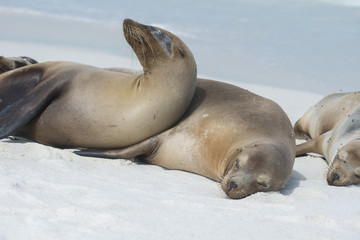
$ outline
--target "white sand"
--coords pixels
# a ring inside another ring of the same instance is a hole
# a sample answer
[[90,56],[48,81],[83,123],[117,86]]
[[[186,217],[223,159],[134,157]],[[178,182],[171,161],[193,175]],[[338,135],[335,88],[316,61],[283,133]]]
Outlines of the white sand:
[[[17,239],[220,239],[358,239],[360,232],[360,190],[359,186],[341,187],[328,186],[325,179],[327,165],[322,159],[315,157],[304,157],[296,160],[292,176],[285,189],[276,192],[258,193],[241,200],[231,200],[226,197],[218,183],[197,175],[180,171],[165,170],[156,166],[134,163],[128,160],[113,160],[85,158],[73,154],[71,150],[61,150],[30,142],[15,142],[8,139],[0,140],[0,240]],[[28,55],[40,61],[55,60],[70,60],[102,67],[115,66],[133,68],[139,68],[131,52],[125,56],[114,55],[97,50],[93,45],[79,49],[67,44],[46,44],[34,41],[22,42],[19,35],[18,41],[0,39],[1,53],[6,56]],[[240,86],[278,102],[288,114],[292,122],[296,121],[308,108],[323,96],[292,90],[287,90],[247,84],[235,83]],[[90,23],[88,32],[100,30],[105,34],[109,34],[114,30],[96,26],[93,30]],[[63,21],[55,19],[46,19],[54,26],[63,25]],[[27,17],[25,22],[40,21],[35,17]],[[75,30],[79,22],[66,22]]]

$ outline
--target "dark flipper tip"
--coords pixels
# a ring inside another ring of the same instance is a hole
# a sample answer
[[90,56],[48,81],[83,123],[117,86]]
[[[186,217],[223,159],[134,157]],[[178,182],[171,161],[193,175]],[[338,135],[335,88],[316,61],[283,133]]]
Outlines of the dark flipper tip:
[[298,155],[295,156],[297,157],[305,157],[310,156],[306,153]]
[[80,151],[74,151],[74,153],[80,156],[86,157],[103,158],[111,159],[115,159],[117,157],[114,157],[103,152],[99,151],[92,151],[82,150]]

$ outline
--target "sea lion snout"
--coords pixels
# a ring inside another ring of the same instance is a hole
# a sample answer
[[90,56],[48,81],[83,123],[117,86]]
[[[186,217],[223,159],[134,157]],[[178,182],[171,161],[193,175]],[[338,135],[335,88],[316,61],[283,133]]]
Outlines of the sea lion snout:
[[243,173],[236,174],[236,172],[234,176],[224,179],[224,180],[221,185],[223,189],[227,196],[233,199],[239,199],[243,198],[260,191],[268,191],[271,189],[270,184],[263,183],[261,180],[257,179],[255,175],[242,172]]
[[235,199],[240,199],[256,192],[252,192],[250,193],[248,189],[244,188],[244,186],[250,185],[248,184],[244,184],[242,183],[247,182],[245,179],[243,180],[239,177],[236,176],[234,177],[225,178],[222,183],[221,186],[226,195],[230,198]]
[[334,185],[334,183],[335,181],[340,179],[340,178],[339,174],[335,173],[329,175],[331,176],[327,178],[327,181],[329,185]]
[[351,184],[350,178],[342,168],[338,167],[338,168],[331,170],[328,172],[327,177],[326,179],[328,184],[334,186],[347,186]]
[[235,189],[239,186],[233,181],[230,181],[230,184],[229,191],[233,190],[231,189]]
[[338,159],[335,159],[329,170],[327,174],[326,180],[329,185],[338,186],[347,186],[353,184],[359,184],[360,182],[360,167],[355,167],[350,164],[346,161]]

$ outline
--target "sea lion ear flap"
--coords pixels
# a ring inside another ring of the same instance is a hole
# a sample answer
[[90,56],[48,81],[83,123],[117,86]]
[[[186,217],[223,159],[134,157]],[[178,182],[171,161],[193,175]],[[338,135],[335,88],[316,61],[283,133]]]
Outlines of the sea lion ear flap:
[[357,167],[354,172],[356,177],[359,178],[360,178],[360,167]]

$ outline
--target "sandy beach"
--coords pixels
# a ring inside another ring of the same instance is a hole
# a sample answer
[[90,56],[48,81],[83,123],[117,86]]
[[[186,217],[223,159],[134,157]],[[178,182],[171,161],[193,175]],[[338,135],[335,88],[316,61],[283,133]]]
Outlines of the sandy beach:
[[[326,162],[316,155],[296,159],[292,175],[284,190],[265,193],[257,193],[241,200],[228,199],[218,183],[198,175],[180,171],[167,170],[157,166],[148,165],[131,160],[111,160],[79,157],[73,153],[71,149],[65,150],[48,147],[37,143],[2,139],[0,143],[0,240],[27,239],[200,239],[335,239],[357,239],[360,233],[360,186],[338,187],[328,186],[325,178],[327,169]],[[140,69],[139,63],[122,36],[122,29],[116,26],[71,19],[64,19],[51,16],[26,13],[1,9],[0,14],[0,36],[1,56],[30,56],[39,61],[62,60],[79,62],[100,67],[123,67],[133,69]],[[307,109],[321,99],[324,95],[315,93],[262,85],[255,82],[250,84],[232,79],[218,79],[204,73],[200,76],[231,83],[277,102],[285,110],[293,124],[297,121]],[[44,23],[42,27],[36,28],[31,27]],[[78,29],[82,29],[83,34],[77,34]]]

